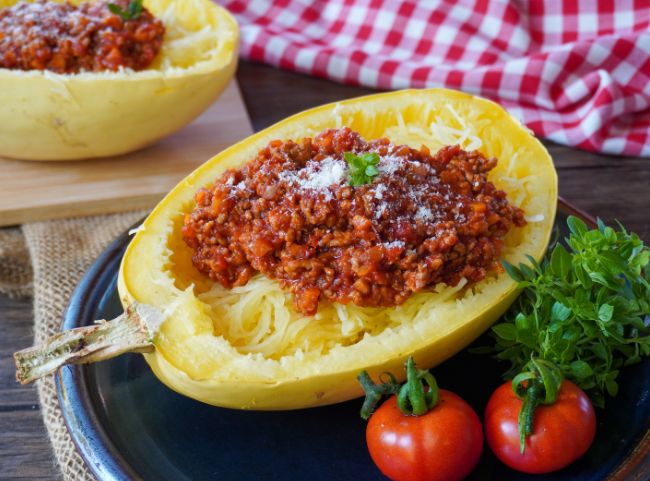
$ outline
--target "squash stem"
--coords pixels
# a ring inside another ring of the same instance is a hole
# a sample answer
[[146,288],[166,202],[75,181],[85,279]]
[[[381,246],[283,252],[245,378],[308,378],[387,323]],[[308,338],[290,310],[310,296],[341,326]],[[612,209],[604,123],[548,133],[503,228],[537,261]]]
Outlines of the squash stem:
[[54,372],[64,365],[96,362],[108,359],[127,352],[150,352],[154,350],[153,338],[162,323],[163,315],[157,308],[142,304],[133,304],[121,315],[110,321],[102,320],[93,325],[76,328],[53,335],[40,345],[31,347],[13,354],[16,367],[16,380],[22,384],[27,384]]

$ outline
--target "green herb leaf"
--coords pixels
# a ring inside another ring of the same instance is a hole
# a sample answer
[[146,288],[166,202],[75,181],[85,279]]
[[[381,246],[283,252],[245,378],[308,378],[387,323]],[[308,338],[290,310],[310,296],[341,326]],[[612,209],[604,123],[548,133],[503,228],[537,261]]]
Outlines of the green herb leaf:
[[379,164],[380,158],[378,154],[374,152],[367,152],[359,154],[356,154],[352,152],[344,152],[344,160],[348,163],[350,178],[350,185],[354,186],[358,186],[372,183],[374,177],[378,175],[379,171],[376,166]]
[[508,262],[502,259],[501,263],[505,270],[511,278],[518,282],[520,282],[524,280],[524,278],[521,272],[514,266]]
[[572,234],[578,236],[584,235],[588,231],[586,224],[580,219],[574,216],[570,216],[567,221],[567,224]]
[[613,397],[617,395],[618,391],[618,384],[616,381],[612,380],[613,381],[607,381],[606,385],[606,389],[609,395]]
[[598,317],[601,321],[605,322],[609,322],[612,318],[614,309],[611,305],[607,304],[604,304],[600,306],[598,313]]
[[584,222],[574,217],[570,217],[567,221],[571,233],[566,242],[568,249],[558,243],[540,264],[514,266],[503,261],[504,269],[524,290],[500,323],[493,327],[496,357],[511,362],[505,377],[511,379],[527,367],[532,358],[548,361],[556,364],[565,376],[587,391],[596,405],[603,405],[604,394],[615,395],[618,390],[616,380],[620,367],[633,363],[650,354],[650,284],[647,279],[650,260],[650,250],[635,233],[628,233],[620,224],[616,230],[599,221],[597,229],[589,230]]
[[552,252],[550,261],[554,274],[560,277],[565,278],[569,273],[571,269],[571,256],[565,248],[561,244],[557,244]]
[[577,379],[583,379],[587,378],[593,374],[593,372],[589,364],[584,361],[580,360],[575,360],[570,365],[573,373]]
[[143,0],[132,0],[129,5],[128,9],[130,16],[131,19],[136,19],[141,15],[143,7],[143,3],[142,5]]
[[108,6],[109,11],[117,15],[122,16],[124,11],[123,12],[122,8],[115,4],[111,3],[109,3]]
[[373,177],[379,174],[379,172],[377,168],[373,165],[368,165],[365,170],[365,172],[366,176],[371,177]]
[[565,306],[561,302],[555,301],[551,308],[551,320],[564,321],[569,317],[571,313],[571,309]]
[[494,333],[501,338],[508,341],[515,341],[517,337],[517,329],[515,325],[503,323],[504,324],[498,324],[493,327]]
[[143,0],[132,0],[129,4],[126,9],[124,9],[118,5],[110,2],[107,6],[110,12],[117,15],[121,17],[123,21],[135,20],[141,16],[143,9]]

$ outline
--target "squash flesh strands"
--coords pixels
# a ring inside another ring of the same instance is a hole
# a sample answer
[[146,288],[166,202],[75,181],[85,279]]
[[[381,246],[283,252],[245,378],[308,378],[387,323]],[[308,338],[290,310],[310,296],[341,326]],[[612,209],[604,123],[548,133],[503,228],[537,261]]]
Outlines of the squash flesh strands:
[[291,297],[270,280],[257,275],[245,286],[229,290],[217,286],[192,268],[190,249],[184,244],[180,231],[184,214],[191,210],[195,191],[211,183],[226,169],[236,167],[253,158],[258,150],[274,139],[300,139],[330,128],[348,126],[367,139],[387,137],[395,144],[407,144],[416,149],[425,144],[433,151],[450,143],[476,149],[500,161],[489,179],[506,192],[510,202],[524,209],[529,224],[509,232],[503,257],[510,263],[524,262],[527,254],[541,260],[547,246],[555,214],[557,194],[557,177],[549,154],[531,134],[498,105],[486,100],[442,88],[384,93],[323,106],[295,115],[225,150],[190,174],[160,202],[133,238],[122,261],[117,285],[124,307],[145,304],[158,307],[164,319],[153,339],[156,349],[144,356],[158,378],[176,391],[209,404],[244,409],[292,409],[340,402],[363,394],[355,376],[364,369],[374,376],[384,371],[398,371],[410,355],[419,366],[430,367],[453,355],[487,329],[508,307],[518,294],[517,285],[505,272],[492,274],[473,286],[437,287],[435,292],[417,293],[401,306],[388,309],[366,308],[321,303],[317,316],[303,318],[290,309]]

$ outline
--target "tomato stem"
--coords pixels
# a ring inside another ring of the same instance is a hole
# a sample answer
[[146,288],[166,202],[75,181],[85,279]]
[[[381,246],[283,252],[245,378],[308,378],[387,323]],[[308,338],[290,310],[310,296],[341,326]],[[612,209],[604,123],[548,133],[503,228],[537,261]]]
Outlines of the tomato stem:
[[[432,374],[427,370],[416,369],[413,358],[409,357],[406,364],[407,380],[405,384],[401,387],[397,397],[397,403],[400,410],[403,414],[419,416],[424,414],[433,408],[437,404],[439,391],[436,381]],[[425,390],[424,382],[429,387]]]
[[382,381],[380,376],[380,384],[375,384],[370,377],[366,370],[360,372],[357,378],[364,390],[366,396],[359,415],[364,419],[367,420],[381,400],[383,396],[397,393],[399,391],[400,385],[392,374],[388,372],[381,374],[389,377],[388,381]]
[[357,378],[365,392],[366,396],[360,414],[363,419],[367,419],[385,395],[397,394],[397,404],[401,412],[406,415],[420,416],[432,409],[438,403],[439,391],[437,383],[434,377],[429,371],[416,368],[413,358],[409,357],[405,365],[407,381],[401,386],[390,372],[384,372],[381,376],[387,376],[388,380],[380,379],[380,384],[375,384],[365,370],[360,373]]
[[521,455],[525,452],[526,438],[532,434],[534,429],[534,411],[541,404],[549,405],[556,402],[559,390],[564,378],[562,371],[554,363],[541,359],[532,358],[526,366],[529,370],[521,373],[512,380],[512,387],[514,392],[523,402],[518,419],[518,424]]
[[531,435],[533,431],[534,412],[539,404],[540,387],[542,390],[544,386],[540,386],[538,380],[531,380],[524,396],[522,407],[519,414],[518,421],[520,445],[520,452],[522,455],[525,451],[525,443],[527,436]]

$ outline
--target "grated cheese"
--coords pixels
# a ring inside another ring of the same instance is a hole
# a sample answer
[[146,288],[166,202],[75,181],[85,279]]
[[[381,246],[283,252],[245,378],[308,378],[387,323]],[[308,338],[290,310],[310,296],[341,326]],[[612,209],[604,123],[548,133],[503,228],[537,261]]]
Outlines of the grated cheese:
[[348,171],[347,164],[344,160],[331,157],[325,157],[319,161],[309,160],[303,168],[291,171],[283,171],[279,176],[279,180],[287,183],[299,191],[311,191],[322,195],[327,199],[332,198],[331,187],[340,185],[346,180]]
[[537,222],[542,222],[545,218],[546,217],[542,214],[538,214],[536,215],[526,216],[525,219],[528,222],[534,223]]

